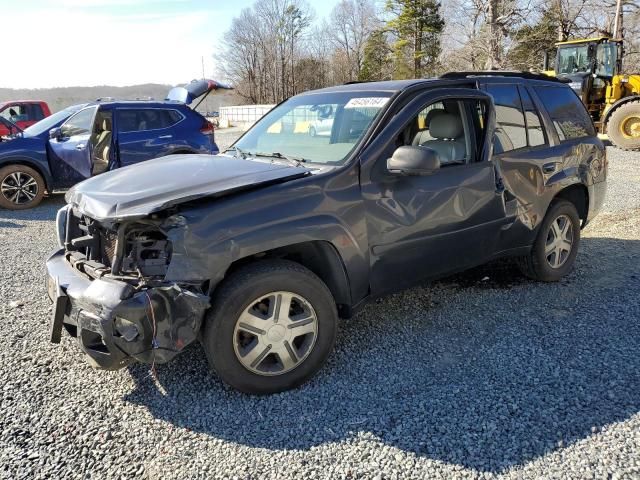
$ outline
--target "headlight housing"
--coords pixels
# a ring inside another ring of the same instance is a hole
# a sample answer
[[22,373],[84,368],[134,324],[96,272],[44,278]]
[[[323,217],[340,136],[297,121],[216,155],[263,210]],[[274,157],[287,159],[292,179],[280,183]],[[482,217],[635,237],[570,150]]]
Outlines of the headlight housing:
[[56,229],[58,245],[62,248],[65,248],[66,228],[68,217],[68,213],[71,206],[68,204],[63,207],[59,209],[56,215]]

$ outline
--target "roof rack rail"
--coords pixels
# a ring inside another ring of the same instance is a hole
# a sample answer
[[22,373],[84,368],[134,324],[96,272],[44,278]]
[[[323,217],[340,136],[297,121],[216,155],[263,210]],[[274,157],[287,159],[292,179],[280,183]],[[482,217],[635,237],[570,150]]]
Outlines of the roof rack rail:
[[488,71],[471,71],[449,72],[440,76],[440,78],[449,79],[454,79],[478,77],[484,77],[488,76],[493,77],[514,77],[535,80],[541,80],[562,83],[569,83],[571,80],[550,76],[543,73],[538,73],[522,71],[490,70]]

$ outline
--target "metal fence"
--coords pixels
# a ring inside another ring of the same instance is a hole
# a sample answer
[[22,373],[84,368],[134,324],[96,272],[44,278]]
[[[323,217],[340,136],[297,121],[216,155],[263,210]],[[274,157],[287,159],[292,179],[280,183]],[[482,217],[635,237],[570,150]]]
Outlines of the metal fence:
[[219,112],[221,120],[226,120],[232,125],[249,124],[253,124],[275,106],[273,105],[245,105],[243,106],[231,106],[221,107]]

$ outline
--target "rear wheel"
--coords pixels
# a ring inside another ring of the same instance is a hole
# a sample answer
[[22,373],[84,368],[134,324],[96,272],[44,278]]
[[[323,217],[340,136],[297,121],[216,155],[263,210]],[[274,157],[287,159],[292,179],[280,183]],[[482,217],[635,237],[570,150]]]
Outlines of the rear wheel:
[[580,220],[575,206],[566,200],[562,200],[552,204],[540,227],[538,235],[530,253],[526,256],[519,259],[519,267],[525,275],[536,280],[551,282],[558,281],[568,274],[572,268],[577,254],[580,238]]
[[616,147],[626,150],[640,150],[640,101],[630,101],[615,109],[612,113],[607,123],[607,133],[610,140]]
[[31,168],[23,165],[10,165],[0,169],[0,207],[11,210],[21,210],[35,207],[40,203],[44,195],[45,187],[44,181],[42,177],[38,172]]
[[325,362],[333,348],[337,330],[337,311],[332,295],[324,283],[313,273],[299,264],[283,260],[267,260],[243,267],[231,275],[218,290],[203,331],[203,344],[210,364],[224,382],[243,392],[255,394],[275,393],[293,388],[303,383],[317,372]]
[[309,134],[311,137],[315,137],[317,133],[315,127],[311,126],[309,129]]

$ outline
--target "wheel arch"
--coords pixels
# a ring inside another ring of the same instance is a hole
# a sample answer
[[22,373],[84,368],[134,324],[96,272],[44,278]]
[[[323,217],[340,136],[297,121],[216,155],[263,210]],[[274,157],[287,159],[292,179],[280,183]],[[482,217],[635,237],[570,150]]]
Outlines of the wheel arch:
[[547,210],[550,208],[553,203],[559,200],[566,200],[574,204],[578,213],[579,217],[582,221],[582,225],[584,226],[587,220],[589,211],[589,192],[586,186],[580,182],[566,187],[559,191],[554,197]]
[[41,163],[33,159],[26,157],[9,157],[0,161],[0,168],[2,168],[13,165],[22,165],[31,168],[41,175],[44,181],[46,190],[50,193],[53,188],[53,181],[52,177],[50,173],[47,169],[43,169]]
[[225,273],[225,277],[242,266],[263,260],[276,258],[285,259],[298,263],[308,269],[320,278],[328,287],[336,303],[339,315],[344,318],[349,318],[352,314],[352,302],[350,284],[346,266],[337,249],[332,243],[326,240],[315,240],[291,244],[263,251],[253,255],[237,259],[231,264]]
[[621,98],[611,105],[606,111],[601,121],[604,128],[603,130],[606,132],[606,125],[610,118],[613,112],[619,107],[624,104],[634,101],[640,100],[640,95],[636,94]]

